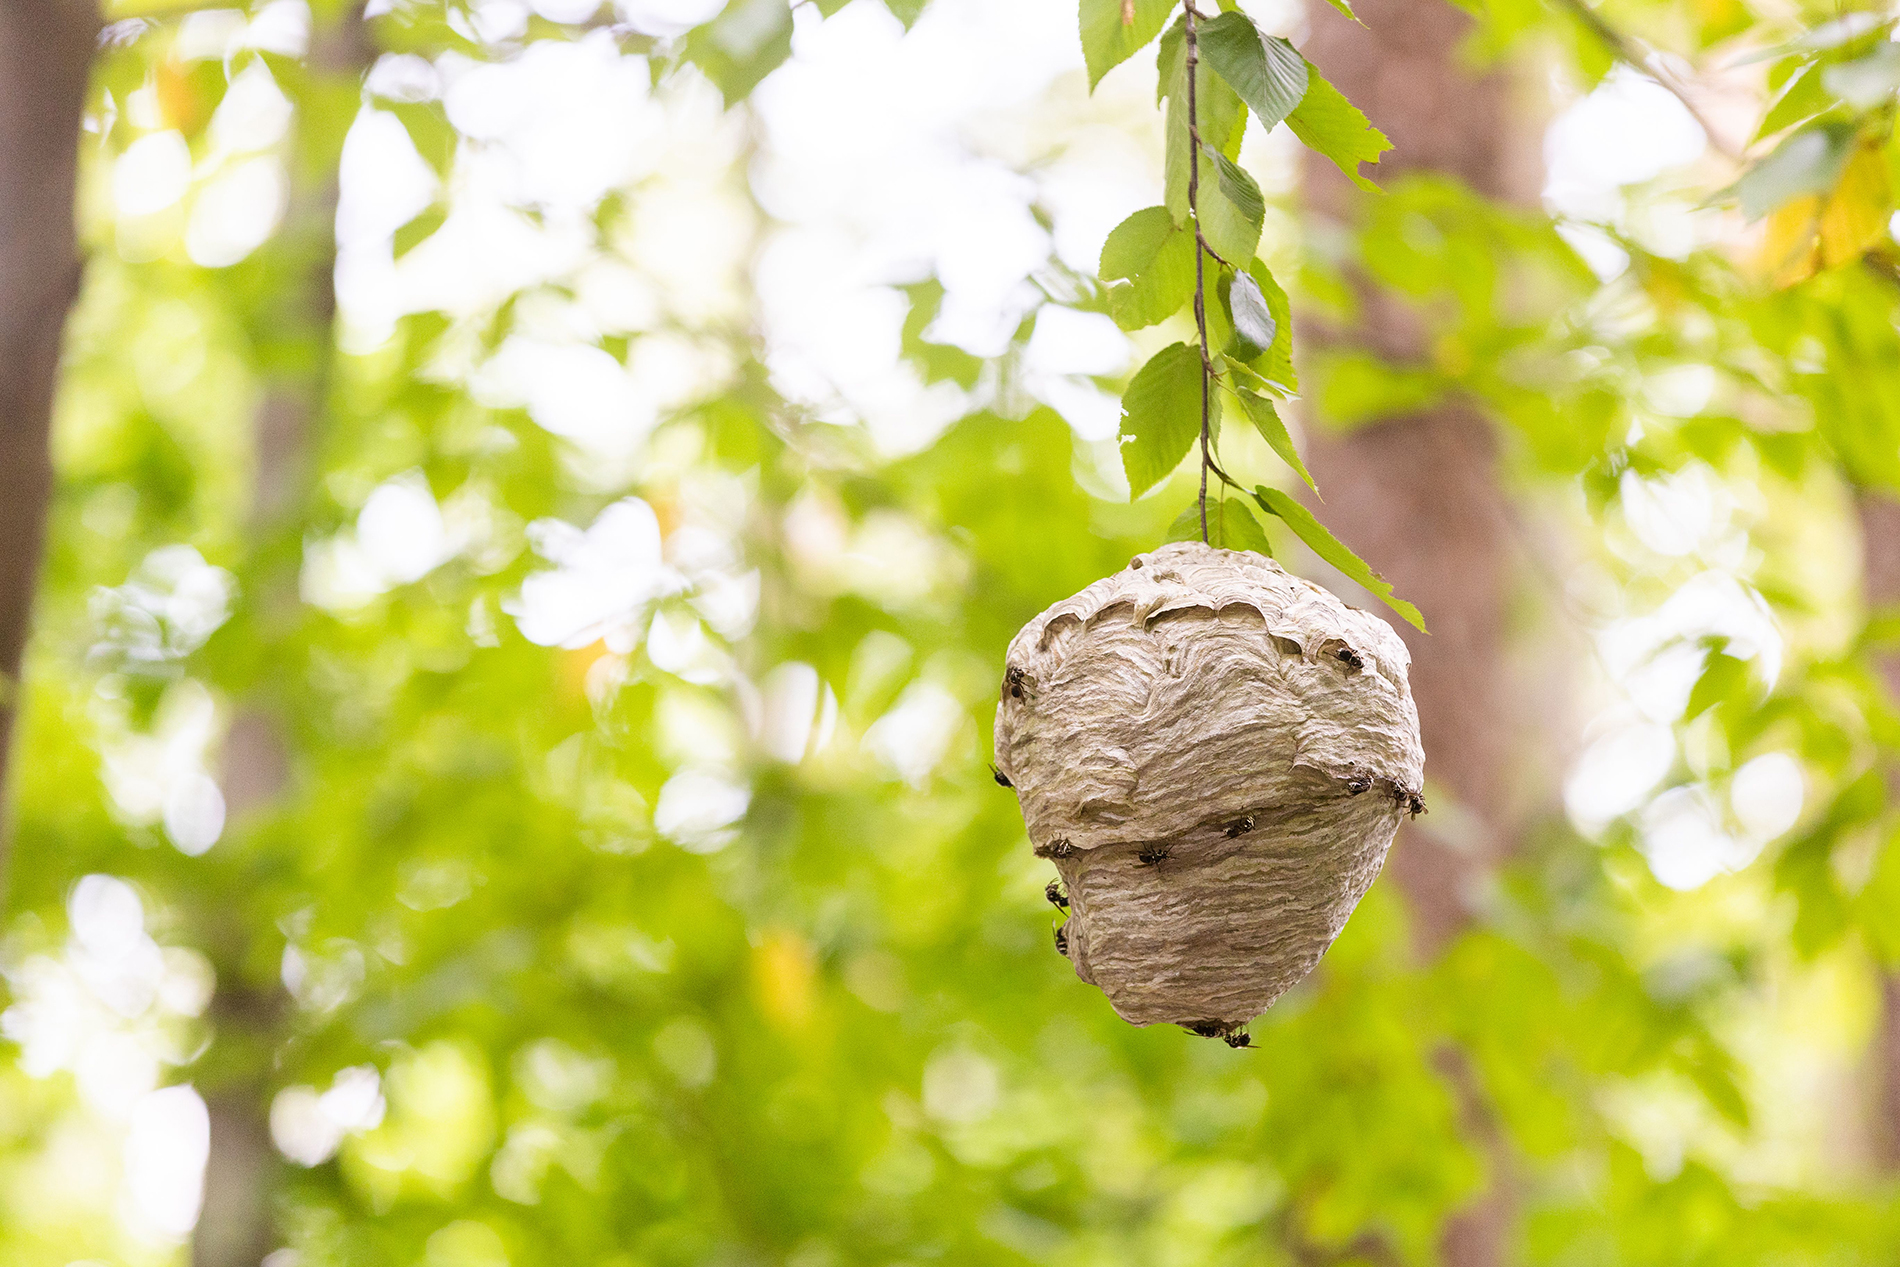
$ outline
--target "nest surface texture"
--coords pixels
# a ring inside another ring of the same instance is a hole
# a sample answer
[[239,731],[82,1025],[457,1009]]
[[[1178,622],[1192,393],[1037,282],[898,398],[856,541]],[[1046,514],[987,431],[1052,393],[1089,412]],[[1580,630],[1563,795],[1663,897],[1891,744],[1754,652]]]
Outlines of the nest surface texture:
[[1056,861],[1072,911],[1059,940],[1081,978],[1100,987],[1130,1023],[1232,1028],[1260,1013],[1318,963],[1377,874],[1402,817],[1420,810],[1423,757],[1404,644],[1389,626],[1259,555],[1191,542],[1165,545],[1041,613],[1010,644],[994,734],[997,768],[1015,787],[1035,852]]

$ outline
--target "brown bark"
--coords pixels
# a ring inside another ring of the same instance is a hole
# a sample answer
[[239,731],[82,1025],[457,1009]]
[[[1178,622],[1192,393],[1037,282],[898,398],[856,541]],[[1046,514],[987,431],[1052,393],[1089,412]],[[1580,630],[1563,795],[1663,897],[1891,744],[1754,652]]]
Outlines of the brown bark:
[[[305,128],[299,129],[292,195],[284,226],[270,248],[282,263],[284,279],[266,322],[280,371],[268,379],[254,423],[252,520],[253,548],[242,580],[262,613],[265,638],[291,633],[301,613],[295,577],[318,440],[335,358],[337,157],[341,139]],[[235,965],[250,957],[239,943],[224,956],[233,985],[219,990],[215,1060],[223,1075],[205,1086],[211,1126],[211,1158],[206,1170],[204,1207],[192,1243],[192,1267],[255,1267],[278,1243],[271,1206],[282,1168],[269,1134],[270,1062],[282,1037],[286,1008],[277,987],[247,988],[236,976]],[[260,694],[243,701],[226,740],[224,784],[233,820],[281,799],[292,771],[291,753],[265,683]],[[377,55],[358,0],[315,30],[308,63],[314,75],[332,81],[359,81]],[[220,942],[216,929],[205,929],[208,942]]]
[[[78,145],[91,57],[100,24],[93,0],[0,0],[0,789],[4,785],[52,485],[49,435],[63,328],[81,276],[74,217]],[[0,866],[4,866],[5,835],[0,833]]]
[[[1512,851],[1525,823],[1519,773],[1538,746],[1512,666],[1513,514],[1498,479],[1496,441],[1489,423],[1470,405],[1454,402],[1430,410],[1381,419],[1341,436],[1313,428],[1309,463],[1324,494],[1323,516],[1331,527],[1425,613],[1430,637],[1394,621],[1414,657],[1411,677],[1426,753],[1433,815],[1402,832],[1390,865],[1411,906],[1420,951],[1432,955],[1468,923],[1488,872]],[[1529,202],[1539,186],[1534,133],[1513,122],[1513,85],[1503,74],[1474,75],[1458,53],[1472,20],[1442,0],[1364,0],[1354,5],[1365,26],[1351,24],[1322,0],[1309,0],[1306,57],[1394,141],[1376,177],[1387,186],[1410,171],[1447,174],[1496,201]],[[1451,1267],[1488,1267],[1508,1260],[1513,1233],[1508,1152],[1494,1131],[1474,1129],[1484,1115],[1480,1088],[1467,1071],[1452,1082],[1465,1108],[1468,1132],[1494,1163],[1491,1188],[1445,1227],[1440,1250]],[[1360,285],[1361,318],[1349,337],[1390,362],[1421,360],[1431,336],[1427,320],[1397,298]],[[1315,213],[1350,222],[1362,197],[1327,160],[1308,154],[1304,170],[1306,198]],[[1446,1068],[1466,1071],[1461,1055],[1440,1053]]]
[[[1900,1170],[1900,975],[1886,974],[1881,980],[1882,1015],[1873,1055],[1879,1086],[1878,1118],[1873,1141],[1880,1160],[1889,1170]],[[1900,502],[1870,490],[1860,492],[1859,516],[1862,535],[1864,595],[1870,607],[1900,603]],[[1891,699],[1900,703],[1900,654],[1884,656],[1877,665]],[[1893,795],[1900,798],[1900,754],[1889,754],[1889,778]]]
[[[1428,637],[1394,621],[1415,657],[1411,677],[1440,814],[1409,831],[1394,858],[1395,872],[1411,898],[1422,947],[1432,951],[1468,921],[1470,887],[1510,850],[1523,816],[1516,778],[1528,732],[1520,688],[1513,680],[1507,615],[1512,595],[1513,513],[1498,481],[1496,443],[1489,423],[1467,404],[1454,402],[1430,410],[1376,421],[1345,435],[1313,434],[1311,464],[1322,487],[1326,520],[1404,594],[1420,604],[1433,631]],[[1356,7],[1367,27],[1357,27],[1317,0],[1308,7],[1314,31],[1304,50],[1318,68],[1392,137],[1395,148],[1378,167],[1387,184],[1414,170],[1450,174],[1491,199],[1522,201],[1537,188],[1534,154],[1511,121],[1511,85],[1501,74],[1472,78],[1457,53],[1471,20],[1441,0],[1374,0]],[[1387,360],[1401,363],[1422,358],[1430,335],[1426,320],[1397,298],[1361,286],[1362,318],[1352,337]],[[1308,202],[1319,213],[1350,220],[1361,197],[1328,161],[1309,154],[1304,172]]]

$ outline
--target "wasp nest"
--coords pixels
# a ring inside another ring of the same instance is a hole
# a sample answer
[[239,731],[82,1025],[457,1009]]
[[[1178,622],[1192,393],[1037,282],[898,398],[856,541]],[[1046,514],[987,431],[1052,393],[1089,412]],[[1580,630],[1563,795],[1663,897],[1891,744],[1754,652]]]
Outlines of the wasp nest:
[[1056,939],[1082,979],[1101,987],[1120,1016],[1135,1024],[1173,1023],[1230,1036],[1312,970],[1377,874],[1403,815],[1420,812],[1423,757],[1404,644],[1387,625],[1260,556],[1193,543],[1166,544],[1037,616],[1011,642],[995,730],[998,779],[1014,785],[1036,853],[1056,861],[1072,913]]

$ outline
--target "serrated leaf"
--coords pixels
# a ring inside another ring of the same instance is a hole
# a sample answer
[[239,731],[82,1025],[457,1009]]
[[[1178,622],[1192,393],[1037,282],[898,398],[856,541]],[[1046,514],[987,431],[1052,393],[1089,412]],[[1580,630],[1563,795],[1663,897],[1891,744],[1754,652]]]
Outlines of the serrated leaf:
[[1248,360],[1272,347],[1278,327],[1257,281],[1245,272],[1235,275],[1228,293],[1228,306],[1235,332],[1244,345],[1243,353]]
[[1205,304],[1205,315],[1209,356],[1216,375],[1221,374],[1226,352],[1239,346],[1226,307],[1222,299],[1220,283],[1215,280],[1221,276],[1220,267],[1209,257],[1205,262],[1205,269],[1208,292]]
[[1391,148],[1391,142],[1354,106],[1313,68],[1308,62],[1308,89],[1299,106],[1285,120],[1302,143],[1332,161],[1359,187],[1369,192],[1377,192],[1378,187],[1358,170],[1362,162],[1377,163],[1381,155]]
[[1198,30],[1198,40],[1201,56],[1254,113],[1264,129],[1271,129],[1299,105],[1307,89],[1307,63],[1287,40],[1263,35],[1246,13],[1234,11],[1217,15]]
[[1174,4],[1174,0],[1080,0],[1079,13],[1080,34],[1091,91],[1106,73],[1144,47],[1160,33]]
[[1153,325],[1173,315],[1191,298],[1194,284],[1194,245],[1192,233],[1176,226],[1166,207],[1156,206],[1137,211],[1112,230],[1104,244],[1099,269],[1101,279],[1110,284],[1107,294],[1111,315],[1122,329],[1132,330]]
[[1256,258],[1248,266],[1246,271],[1260,287],[1276,326],[1272,345],[1258,361],[1256,368],[1263,377],[1290,395],[1298,390],[1298,379],[1292,359],[1293,332],[1289,297],[1262,261]]
[[[1270,541],[1240,497],[1222,497],[1207,504],[1207,543],[1221,549],[1252,551],[1268,558],[1272,557]],[[1200,504],[1197,500],[1181,513],[1171,525],[1165,541],[1202,541]]]
[[1169,475],[1200,437],[1202,400],[1202,368],[1198,350],[1185,343],[1174,343],[1160,350],[1139,370],[1123,394],[1120,432],[1121,454],[1133,498],[1137,498]]
[[1221,258],[1237,269],[1254,256],[1263,226],[1265,205],[1259,188],[1250,175],[1225,155],[1209,149],[1208,153],[1217,179],[1209,181],[1204,173],[1199,196],[1202,230],[1210,248]]
[[1350,579],[1369,591],[1421,632],[1429,633],[1420,612],[1413,604],[1395,596],[1392,586],[1376,573],[1327,529],[1302,505],[1283,491],[1257,485],[1254,495],[1261,508],[1286,523],[1296,536],[1320,557]]
[[1298,473],[1308,487],[1317,492],[1317,486],[1299,454],[1284,423],[1271,401],[1241,387],[1234,392],[1255,428],[1278,456]]
[[1801,196],[1822,194],[1833,188],[1854,149],[1854,135],[1848,128],[1823,126],[1804,129],[1787,138],[1775,150],[1740,177],[1732,188],[1747,219],[1754,221]]
[[[1163,38],[1158,64],[1160,97],[1166,101],[1164,140],[1164,203],[1178,224],[1186,224],[1192,147],[1188,122],[1183,24],[1177,21]],[[1232,158],[1237,153],[1245,131],[1246,108],[1236,92],[1202,60],[1196,70],[1196,103],[1199,133],[1204,146]],[[1205,192],[1217,176],[1205,153],[1201,158],[1200,185]]]

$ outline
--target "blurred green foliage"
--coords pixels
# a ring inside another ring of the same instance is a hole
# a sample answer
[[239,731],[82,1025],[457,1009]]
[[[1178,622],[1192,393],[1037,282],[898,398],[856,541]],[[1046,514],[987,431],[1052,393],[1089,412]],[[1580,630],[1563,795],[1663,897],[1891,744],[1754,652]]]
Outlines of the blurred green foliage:
[[[0,1259],[26,1267],[179,1261],[189,1251],[115,1216],[122,1121],[97,1111],[84,1062],[36,1034],[124,1034],[174,1081],[291,1130],[296,1100],[372,1068],[386,1108],[268,1176],[278,1239],[303,1267],[915,1263],[1432,1263],[1449,1217],[1497,1185],[1516,1199],[1515,1258],[1544,1264],[1887,1263],[1900,1254],[1892,1179],[1808,1148],[1782,1110],[1789,1066],[1856,1066],[1801,1026],[1866,1037],[1876,974],[1900,963],[1900,827],[1889,790],[1900,720],[1874,669],[1896,618],[1858,605],[1848,499],[1861,487],[1900,493],[1900,291],[1890,236],[1895,74],[1886,19],[1833,7],[1605,0],[1604,22],[1688,57],[1770,48],[1768,119],[1732,195],[1768,221],[1755,257],[1722,238],[1670,255],[1614,223],[1596,227],[1629,261],[1601,282],[1545,215],[1490,205],[1445,178],[1398,180],[1346,231],[1266,244],[1295,302],[1256,260],[1273,345],[1219,337],[1233,274],[1211,286],[1218,354],[1265,448],[1227,420],[1240,482],[1287,477],[1270,397],[1293,398],[1292,314],[1353,322],[1361,273],[1419,312],[1430,335],[1419,361],[1396,367],[1336,346],[1304,360],[1305,389],[1342,426],[1458,398],[1497,421],[1509,479],[1609,591],[1554,585],[1546,598],[1596,621],[1654,610],[1708,562],[1633,545],[1627,507],[1646,485],[1697,470],[1751,491],[1741,580],[1786,634],[1782,666],[1713,633],[1668,643],[1699,658],[1666,785],[1721,794],[1750,757],[1792,752],[1809,789],[1801,824],[1752,866],[1678,893],[1650,873],[1634,809],[1588,840],[1553,813],[1483,896],[1484,917],[1435,957],[1416,953],[1402,893],[1382,880],[1315,975],[1254,1026],[1254,1052],[1124,1025],[1051,949],[1050,915],[1013,799],[984,770],[1001,649],[1035,613],[1183,528],[1189,419],[1137,481],[1164,491],[1127,503],[1061,417],[1009,386],[1036,312],[994,361],[929,337],[944,289],[911,282],[901,350],[923,381],[990,390],[928,447],[895,457],[779,396],[749,318],[691,329],[737,368],[661,419],[635,475],[605,474],[517,407],[487,403],[443,367],[494,354],[536,294],[514,294],[475,315],[407,314],[379,347],[342,349],[319,291],[334,262],[332,183],[363,69],[261,49],[183,61],[171,12],[102,49],[88,162],[86,290],[71,325],[56,444],[60,479],[19,751],[6,961],[20,1061],[0,1073]],[[270,243],[227,267],[191,263],[169,229],[114,219],[109,162],[142,134],[174,129],[200,158],[222,94],[258,62],[291,100],[289,219]],[[679,562],[693,543],[710,561],[652,598],[668,641],[632,625],[564,647],[530,643],[516,623],[524,584],[560,567],[562,536],[603,522],[637,495]],[[1049,268],[1037,298],[1183,339],[1194,247],[1180,244],[1182,155],[1166,200],[1111,235],[1100,281]],[[353,603],[306,602],[312,558],[358,529],[372,492],[406,480],[468,529],[455,551]],[[781,0],[739,0],[678,40],[614,31],[659,86],[706,77],[735,109],[789,54],[795,15]],[[89,997],[75,886],[86,875],[122,876],[140,896],[169,991],[76,1021],[59,1002]],[[1561,5],[1474,3],[1473,58],[1550,57],[1585,90],[1611,70],[1615,52]],[[461,3],[412,0],[369,23],[374,50],[485,61],[580,31],[538,16],[507,41],[484,41]],[[195,725],[231,810],[213,845],[189,810],[140,801],[136,773]],[[1235,162],[1247,109],[1233,92],[1218,156],[1199,158],[1245,257],[1277,213]],[[1164,31],[1170,7],[1083,1],[1080,28],[1091,83]],[[1384,140],[1314,75],[1294,127],[1356,174]],[[468,148],[436,100],[383,100],[426,162],[450,177]],[[1260,487],[1273,547],[1291,565],[1333,578],[1297,540],[1347,569],[1283,491]],[[1210,507],[1210,531],[1244,544],[1267,535],[1235,494]],[[1713,377],[1692,409],[1657,409],[1658,385],[1688,366]],[[292,458],[267,453],[257,421],[275,407],[305,420]],[[396,235],[397,252],[421,250],[449,211],[440,199]],[[642,228],[618,193],[596,215],[599,245]],[[253,486],[274,461],[289,501],[259,511]],[[319,45],[349,19],[337,4],[314,5]],[[734,621],[712,599],[758,587]]]

